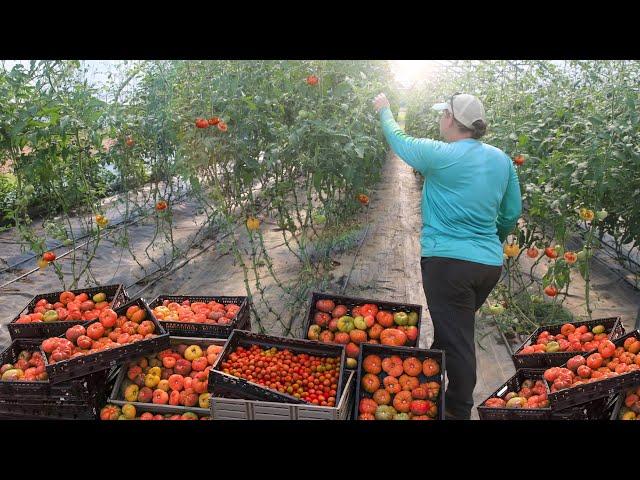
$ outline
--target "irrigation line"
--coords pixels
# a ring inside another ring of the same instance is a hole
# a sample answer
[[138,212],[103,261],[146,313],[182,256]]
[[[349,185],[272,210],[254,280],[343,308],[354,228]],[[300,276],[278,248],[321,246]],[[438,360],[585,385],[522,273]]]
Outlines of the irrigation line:
[[[123,225],[130,221],[129,225],[133,225],[144,219],[148,218],[153,212],[150,212],[139,216],[133,220],[126,218],[105,228],[109,231],[104,235],[109,235],[114,232],[127,225]],[[0,274],[16,268],[16,267],[32,260],[38,256],[34,254],[12,265],[10,265],[0,270]],[[87,244],[79,245],[74,244],[74,248],[64,254],[63,254],[56,258],[61,258]],[[86,233],[75,239],[78,241],[93,235],[90,233]],[[186,193],[174,201],[174,205],[181,202],[186,197]],[[55,250],[65,246],[62,244],[51,248],[50,250]],[[0,286],[2,289],[5,285]]]

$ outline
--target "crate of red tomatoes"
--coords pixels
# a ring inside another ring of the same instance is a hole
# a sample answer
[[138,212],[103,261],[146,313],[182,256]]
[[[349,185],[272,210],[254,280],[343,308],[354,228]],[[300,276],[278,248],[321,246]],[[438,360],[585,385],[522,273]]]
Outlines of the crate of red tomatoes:
[[608,418],[617,399],[615,395],[594,400],[562,410],[552,410],[549,398],[550,390],[543,376],[545,370],[533,369],[519,369],[515,375],[502,385],[477,407],[480,420],[595,420]]
[[170,337],[170,347],[157,353],[151,353],[128,362],[121,368],[110,396],[109,403],[123,408],[127,405],[131,405],[139,411],[145,410],[157,414],[183,414],[190,411],[203,416],[210,416],[210,394],[208,390],[208,374],[227,339],[212,339],[177,337]]
[[625,331],[619,316],[594,320],[544,326],[538,328],[528,338],[514,353],[512,357],[516,369],[523,368],[530,368],[541,369],[562,365],[578,353],[587,353],[596,351],[599,345],[606,340],[614,340],[624,335]]
[[157,319],[159,320],[171,336],[217,338],[228,338],[234,329],[243,330],[251,330],[250,316],[248,300],[247,296],[223,296],[159,295],[149,305]]
[[98,371],[108,369],[126,361],[148,353],[153,353],[169,347],[169,336],[152,313],[144,299],[140,298],[114,309],[104,309],[100,314],[98,319],[83,325],[71,326],[62,336],[46,338],[40,345],[47,357],[46,371],[51,383],[58,383]]
[[108,371],[101,371],[54,385],[50,382],[46,371],[47,359],[45,354],[40,347],[40,339],[16,339],[5,350],[0,353],[0,403],[18,403],[23,402],[56,404],[63,403],[71,403],[82,404],[95,398],[99,392],[106,384]]
[[23,338],[45,338],[64,334],[69,327],[85,323],[97,319],[101,311],[107,308],[116,308],[128,301],[128,296],[122,284],[115,284],[102,286],[41,294],[34,296],[20,312],[7,326],[12,339]]
[[432,350],[371,344],[363,344],[360,354],[356,390],[354,419],[363,420],[444,420],[444,413],[445,352],[439,350]]
[[356,368],[361,345],[366,343],[393,346],[409,346],[414,347],[418,345],[422,314],[422,305],[388,302],[324,293],[312,292],[310,302],[310,308],[305,322],[304,333],[307,339],[328,343],[336,343],[345,345],[347,360],[347,368]]
[[345,353],[343,345],[323,344],[312,341],[272,336],[238,330],[234,330],[210,372],[209,379],[209,390],[214,396],[296,404],[307,404],[334,407],[341,397],[345,382]]
[[561,367],[552,367],[544,371],[544,377],[550,389],[549,398],[553,410],[558,410],[589,402],[596,399],[608,397],[631,387],[640,382],[640,332],[635,330],[613,341],[606,340],[600,344],[596,352],[579,354],[572,357]]

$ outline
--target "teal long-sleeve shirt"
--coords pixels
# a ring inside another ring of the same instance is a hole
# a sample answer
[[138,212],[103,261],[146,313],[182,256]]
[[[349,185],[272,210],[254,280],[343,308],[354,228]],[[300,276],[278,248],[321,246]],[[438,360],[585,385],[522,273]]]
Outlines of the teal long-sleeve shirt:
[[503,263],[502,243],[515,226],[522,210],[521,194],[518,178],[512,161],[502,150],[473,139],[466,139],[449,143],[427,139],[418,139],[406,135],[395,121],[390,109],[386,107],[379,112],[384,134],[393,152],[423,175],[425,179],[422,191],[422,207],[421,256],[426,257],[439,257],[459,259],[500,267]]

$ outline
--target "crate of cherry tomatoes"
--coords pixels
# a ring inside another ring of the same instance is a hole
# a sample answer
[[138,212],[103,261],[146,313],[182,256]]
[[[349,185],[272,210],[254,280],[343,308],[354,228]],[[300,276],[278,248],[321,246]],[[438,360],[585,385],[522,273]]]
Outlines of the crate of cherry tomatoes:
[[345,345],[347,360],[347,368],[356,369],[361,345],[367,343],[394,346],[409,346],[414,347],[418,345],[422,314],[422,307],[418,305],[397,303],[314,292],[311,296],[310,308],[307,317],[304,330],[307,339],[328,343],[336,343]]
[[46,371],[52,384],[58,383],[117,366],[119,364],[148,353],[153,353],[169,347],[169,336],[152,313],[144,299],[140,298],[114,309],[104,309],[97,320],[81,325],[71,326],[62,336],[46,338],[40,345],[47,357]]
[[210,394],[208,390],[208,373],[225,343],[226,339],[209,339],[178,337],[170,337],[171,346],[160,352],[146,355],[136,359],[121,367],[109,399],[109,403],[123,408],[128,405],[158,414],[182,414],[189,411],[206,416],[210,414]]
[[209,379],[209,391],[216,397],[224,397],[296,404],[308,404],[321,406],[334,407],[341,397],[345,384],[345,350],[343,345],[323,344],[313,341],[272,336],[238,330],[234,330],[210,372]]
[[544,377],[550,389],[549,398],[553,410],[558,410],[589,402],[596,399],[608,397],[631,387],[640,381],[640,332],[635,330],[613,341],[607,340],[601,343],[596,352],[579,354],[572,357],[561,367],[552,367],[544,371]]
[[241,399],[232,394],[224,397],[213,395],[211,399],[211,416],[213,420],[348,420],[353,410],[352,403],[355,387],[356,372],[350,370],[347,374],[347,380],[342,395],[335,406],[327,406],[308,404],[297,404]]
[[51,384],[46,371],[47,359],[40,347],[40,339],[15,339],[0,355],[0,402],[42,402],[51,404],[62,403],[72,403],[81,404],[95,398],[99,392],[106,384],[108,371],[101,371],[82,377],[56,384]]
[[217,338],[228,338],[234,329],[251,330],[250,316],[248,300],[247,296],[193,296],[159,295],[148,305],[171,336]]
[[525,368],[532,368],[539,369],[563,365],[573,356],[577,353],[584,353],[596,351],[600,343],[606,340],[614,340],[624,335],[625,331],[620,317],[612,317],[585,321],[551,325],[539,327],[528,338],[514,353],[512,357],[516,369]]
[[515,375],[497,389],[490,397],[477,407],[480,420],[595,420],[608,418],[617,399],[615,395],[605,398],[597,399],[587,403],[562,410],[553,411],[548,397],[550,390],[544,379],[543,370],[535,369],[519,369]]
[[640,382],[625,391],[620,393],[615,409],[611,418],[611,420],[640,420]]
[[354,418],[361,420],[444,420],[444,399],[445,355],[442,350],[431,350],[371,344],[363,344],[360,354],[356,390]]
[[69,327],[97,319],[102,310],[108,308],[116,308],[130,300],[122,284],[109,285],[36,295],[7,326],[10,333],[11,339],[24,338],[45,338],[64,334]]

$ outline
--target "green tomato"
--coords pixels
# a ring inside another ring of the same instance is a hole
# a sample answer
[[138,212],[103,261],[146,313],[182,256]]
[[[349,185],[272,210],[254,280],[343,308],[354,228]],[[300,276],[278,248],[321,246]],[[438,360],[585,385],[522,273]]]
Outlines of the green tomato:
[[596,218],[600,221],[604,220],[608,215],[608,212],[605,210],[603,209],[595,213]]
[[550,341],[552,342],[547,343],[545,349],[545,350],[547,353],[551,353],[558,352],[560,349],[559,343],[554,341]]
[[320,224],[322,224],[326,222],[326,218],[325,215],[319,214],[314,214],[312,217],[315,223]]
[[73,244],[73,241],[70,239],[68,238],[64,240],[63,243],[64,246],[69,246]]
[[43,322],[47,323],[54,322],[58,320],[58,313],[54,310],[49,310],[43,313]]
[[541,296],[537,295],[531,295],[530,298],[531,302],[535,304],[538,304],[543,302],[543,298]]
[[24,191],[25,195],[29,196],[34,194],[35,193],[35,189],[33,185],[30,184],[25,186]]
[[407,325],[409,320],[407,313],[403,312],[398,312],[394,314],[394,322],[398,325]]
[[555,248],[556,254],[557,252],[558,257],[562,257],[564,254],[564,248],[561,246],[560,245],[556,245]]
[[489,313],[493,315],[498,315],[504,313],[504,308],[502,305],[498,304],[494,304],[489,306]]

